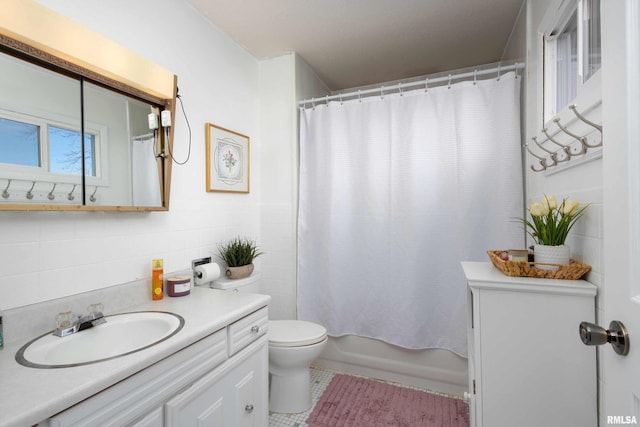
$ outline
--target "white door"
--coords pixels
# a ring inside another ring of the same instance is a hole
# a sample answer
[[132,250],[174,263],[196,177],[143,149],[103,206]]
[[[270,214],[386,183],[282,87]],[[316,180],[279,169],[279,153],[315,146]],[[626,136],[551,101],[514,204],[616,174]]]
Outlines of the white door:
[[603,149],[604,197],[604,277],[598,312],[599,324],[607,329],[611,320],[618,320],[625,324],[629,333],[630,351],[627,356],[617,355],[608,344],[599,347],[600,360],[601,426],[640,424],[640,2],[636,0],[602,0],[603,109],[604,143]]

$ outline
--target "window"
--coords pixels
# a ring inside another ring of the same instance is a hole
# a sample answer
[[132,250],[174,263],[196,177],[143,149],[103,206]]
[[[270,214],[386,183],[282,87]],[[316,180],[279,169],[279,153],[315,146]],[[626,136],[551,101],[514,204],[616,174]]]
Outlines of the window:
[[582,77],[584,83],[597,71],[601,68],[601,34],[600,11],[600,0],[583,0],[580,6],[581,36],[580,40],[583,54],[581,57],[582,63]]
[[[80,132],[74,130],[53,126],[48,126],[49,154],[49,169],[51,173],[71,174],[78,175],[82,174],[81,158],[80,153],[82,149]],[[95,176],[96,165],[95,154],[96,135],[89,133],[85,133],[84,158],[86,176]]]
[[601,67],[600,7],[600,0],[579,0],[575,2],[569,2],[553,29],[544,34],[544,121],[547,122],[574,101],[585,85]]
[[40,129],[38,125],[8,119],[0,117],[0,163],[38,167],[40,166]]
[[[0,163],[19,169],[31,168],[36,169],[41,179],[44,174],[61,174],[78,176],[82,174],[81,151],[82,151],[81,132],[71,125],[52,120],[15,113],[0,110]],[[84,160],[85,176],[98,178],[100,152],[99,147],[101,131],[85,128],[84,141]]]

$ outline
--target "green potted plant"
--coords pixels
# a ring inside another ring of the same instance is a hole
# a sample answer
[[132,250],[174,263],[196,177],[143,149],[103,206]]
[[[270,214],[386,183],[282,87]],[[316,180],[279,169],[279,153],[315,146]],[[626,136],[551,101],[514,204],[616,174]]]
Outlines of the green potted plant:
[[237,237],[224,244],[218,245],[218,252],[219,256],[227,265],[226,274],[229,279],[239,279],[249,276],[254,270],[253,260],[263,254],[257,245],[253,240],[243,237]]
[[[559,206],[555,196],[545,196],[541,202],[532,202],[529,207],[531,221],[519,218],[528,234],[534,239],[534,261],[547,264],[568,264],[570,260],[570,247],[564,243],[570,230],[584,213],[588,205],[581,207],[579,202],[564,198]],[[548,266],[536,264],[537,269],[557,270],[558,266]]]

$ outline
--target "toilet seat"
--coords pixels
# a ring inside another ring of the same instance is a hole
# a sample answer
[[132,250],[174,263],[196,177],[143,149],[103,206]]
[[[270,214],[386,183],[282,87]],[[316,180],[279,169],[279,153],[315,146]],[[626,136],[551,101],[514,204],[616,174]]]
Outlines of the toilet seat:
[[310,322],[298,320],[269,320],[268,333],[269,346],[280,347],[297,347],[306,346],[318,343],[324,340],[327,336],[326,328],[320,325]]

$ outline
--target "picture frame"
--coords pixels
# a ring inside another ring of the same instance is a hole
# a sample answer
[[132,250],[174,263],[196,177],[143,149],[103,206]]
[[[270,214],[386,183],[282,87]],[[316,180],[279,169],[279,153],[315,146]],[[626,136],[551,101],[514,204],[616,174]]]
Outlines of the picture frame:
[[249,193],[250,189],[250,137],[228,129],[206,122],[206,192],[213,192]]

